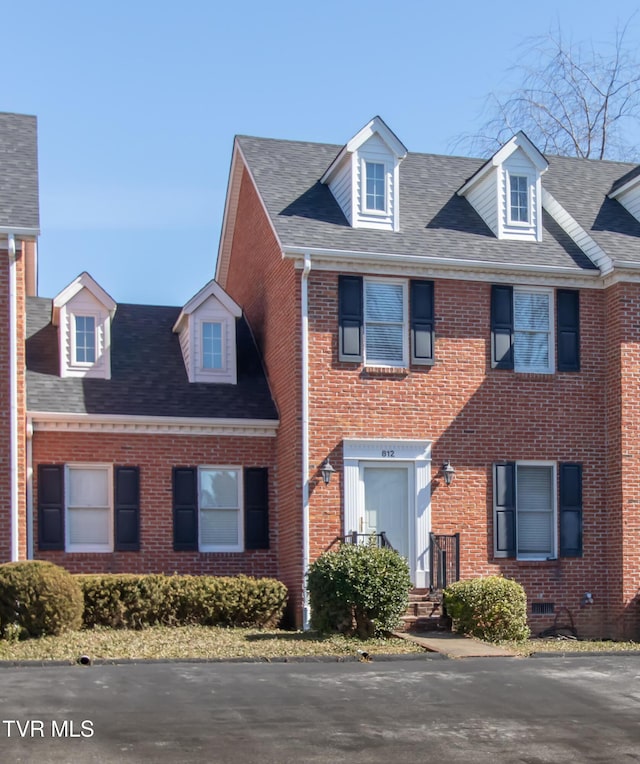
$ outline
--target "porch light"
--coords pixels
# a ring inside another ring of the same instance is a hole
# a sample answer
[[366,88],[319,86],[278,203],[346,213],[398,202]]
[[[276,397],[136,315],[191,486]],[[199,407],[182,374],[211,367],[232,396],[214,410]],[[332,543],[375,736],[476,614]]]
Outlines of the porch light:
[[321,468],[321,472],[324,483],[327,485],[330,483],[331,477],[335,470],[331,464],[328,457],[323,464]]
[[455,470],[448,459],[442,466],[442,470],[444,477],[446,485],[450,486],[452,481],[455,474]]

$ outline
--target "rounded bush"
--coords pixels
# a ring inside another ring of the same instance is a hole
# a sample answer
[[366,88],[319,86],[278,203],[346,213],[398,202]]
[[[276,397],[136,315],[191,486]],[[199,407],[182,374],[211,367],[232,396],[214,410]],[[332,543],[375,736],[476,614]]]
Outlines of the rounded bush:
[[526,595],[522,586],[515,581],[499,576],[491,576],[457,582],[450,585],[444,590],[444,601],[448,615],[452,617],[454,629],[462,634],[468,634],[490,642],[509,641],[522,641],[528,638],[530,633],[527,623]]
[[310,598],[312,627],[322,632],[334,631],[366,638],[396,627],[408,604],[408,593],[411,587],[408,563],[395,550],[371,546],[343,544],[338,551],[331,551],[322,555],[310,566],[307,581]]
[[64,569],[51,563],[43,561],[25,561],[0,565],[0,637],[11,636],[18,631],[21,638],[38,637],[46,635],[57,635],[69,630],[75,630],[81,627],[84,604],[82,591],[73,576]]

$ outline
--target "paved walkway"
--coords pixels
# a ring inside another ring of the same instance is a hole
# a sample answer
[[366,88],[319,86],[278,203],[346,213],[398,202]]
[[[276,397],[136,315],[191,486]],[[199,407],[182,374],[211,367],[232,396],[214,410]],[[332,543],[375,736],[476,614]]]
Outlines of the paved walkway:
[[429,651],[441,653],[451,658],[480,657],[516,657],[515,653],[507,649],[469,637],[449,632],[427,632],[420,634],[405,632],[392,632],[396,637],[414,642]]

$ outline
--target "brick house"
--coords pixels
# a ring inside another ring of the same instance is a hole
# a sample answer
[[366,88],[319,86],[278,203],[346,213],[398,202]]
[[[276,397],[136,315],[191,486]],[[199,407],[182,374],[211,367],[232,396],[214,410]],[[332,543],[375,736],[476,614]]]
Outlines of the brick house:
[[[581,635],[638,636],[638,593],[640,586],[640,452],[638,398],[640,351],[640,173],[630,164],[545,156],[520,132],[487,161],[410,153],[378,116],[343,146],[241,137],[234,144],[216,279],[243,309],[254,330],[281,419],[274,450],[278,476],[278,575],[288,586],[298,623],[308,615],[304,592],[304,569],[340,535],[384,531],[394,546],[407,556],[415,586],[429,586],[442,572],[430,558],[434,545],[459,534],[459,575],[464,578],[501,572],[525,585],[533,631],[572,618]],[[320,478],[327,459],[336,471],[329,485]],[[446,464],[455,471],[449,486],[444,479]]]
[[[1,425],[8,434],[11,409],[16,446],[1,457],[12,464],[0,514],[0,560],[30,557],[53,560],[72,570],[274,575],[290,588],[290,617],[300,625],[309,621],[303,581],[308,564],[342,535],[383,533],[408,560],[414,585],[426,588],[448,578],[504,573],[526,587],[533,631],[571,617],[581,635],[637,636],[640,580],[639,439],[640,176],[635,165],[544,156],[520,132],[487,161],[411,153],[378,116],[343,146],[239,137],[235,139],[216,274],[183,308],[119,304],[85,272],[52,299],[36,297],[37,174],[35,160],[35,122],[28,122],[32,147],[30,214],[0,229],[25,255],[15,261],[15,359],[2,373]],[[9,406],[10,368],[15,370],[14,409]],[[336,470],[327,485],[321,475],[328,462]],[[9,315],[8,265],[2,295]]]

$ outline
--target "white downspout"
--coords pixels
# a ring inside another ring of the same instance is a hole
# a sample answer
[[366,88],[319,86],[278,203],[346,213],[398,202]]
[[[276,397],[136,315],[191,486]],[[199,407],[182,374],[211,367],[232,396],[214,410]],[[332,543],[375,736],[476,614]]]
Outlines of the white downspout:
[[310,627],[310,611],[306,580],[309,566],[310,554],[309,509],[310,492],[309,487],[309,395],[308,391],[309,371],[308,348],[309,344],[308,329],[308,278],[311,268],[311,256],[305,253],[301,282],[301,318],[302,340],[302,469],[303,503],[302,529],[303,535],[303,574],[304,578],[303,591],[303,628],[306,632]]
[[19,557],[19,520],[18,497],[18,380],[17,357],[17,282],[16,247],[14,234],[8,233],[9,282],[9,364],[10,386],[10,484],[11,528],[10,534],[11,552],[11,561],[17,561]]

